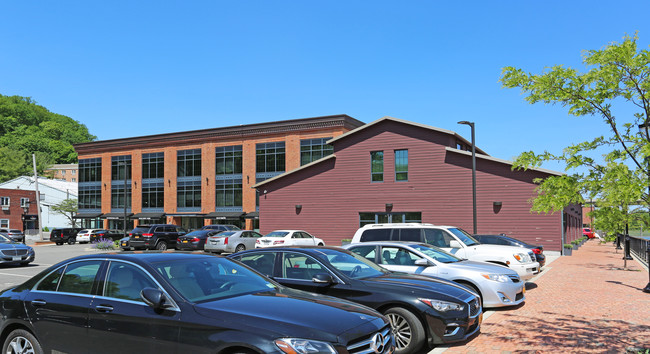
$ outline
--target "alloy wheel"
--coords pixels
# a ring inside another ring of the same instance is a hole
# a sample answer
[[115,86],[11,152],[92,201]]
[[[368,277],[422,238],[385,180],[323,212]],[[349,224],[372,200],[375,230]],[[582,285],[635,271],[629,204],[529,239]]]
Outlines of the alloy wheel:
[[6,354],[34,354],[35,352],[34,348],[31,342],[26,338],[22,336],[18,336],[13,338],[9,344],[7,348]]
[[398,350],[405,348],[410,344],[412,337],[412,331],[410,326],[406,319],[398,314],[394,313],[390,313],[385,316],[387,316],[391,325],[392,331],[394,335],[396,346]]

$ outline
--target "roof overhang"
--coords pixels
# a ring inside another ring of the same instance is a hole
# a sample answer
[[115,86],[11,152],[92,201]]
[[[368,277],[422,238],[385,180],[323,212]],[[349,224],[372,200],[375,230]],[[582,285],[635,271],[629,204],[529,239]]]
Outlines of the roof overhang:
[[337,156],[334,154],[332,154],[312,162],[290,171],[281,174],[269,179],[265,180],[254,185],[253,186],[252,188],[257,188],[269,182],[282,178],[286,176],[300,171],[310,167],[317,164],[321,163],[330,159],[333,159]]
[[238,220],[242,218],[240,217],[243,217],[245,213],[243,212],[211,212],[204,216],[207,218],[213,218],[219,220]]
[[[493,157],[486,155],[476,153],[476,158],[495,162],[504,164],[512,166],[514,162],[506,160]],[[560,172],[541,168],[529,168],[528,170],[536,171],[548,174],[559,176],[562,176],[566,174]],[[457,149],[449,147],[446,147],[446,151],[460,154],[472,157],[472,153],[467,151]]]

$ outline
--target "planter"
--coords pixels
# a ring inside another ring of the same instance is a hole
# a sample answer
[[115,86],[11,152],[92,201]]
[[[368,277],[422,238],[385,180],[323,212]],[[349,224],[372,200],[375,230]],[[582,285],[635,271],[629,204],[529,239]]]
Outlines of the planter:
[[563,252],[564,250],[563,255],[567,256],[571,256],[573,248],[576,245],[566,244],[564,246]]
[[579,244],[573,244],[572,247],[573,250],[577,250],[579,248]]

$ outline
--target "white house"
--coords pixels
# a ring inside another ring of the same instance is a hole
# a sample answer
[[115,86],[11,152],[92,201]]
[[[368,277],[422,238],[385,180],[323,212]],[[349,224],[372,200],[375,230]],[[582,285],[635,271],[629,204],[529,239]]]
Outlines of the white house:
[[[50,229],[57,227],[70,227],[71,223],[65,216],[51,211],[51,206],[59,203],[66,199],[77,199],[78,194],[77,189],[77,183],[38,177],[38,188],[40,196],[42,227]],[[21,176],[5,182],[0,182],[0,188],[13,189],[18,189],[35,191],[35,187],[34,178],[29,176]]]

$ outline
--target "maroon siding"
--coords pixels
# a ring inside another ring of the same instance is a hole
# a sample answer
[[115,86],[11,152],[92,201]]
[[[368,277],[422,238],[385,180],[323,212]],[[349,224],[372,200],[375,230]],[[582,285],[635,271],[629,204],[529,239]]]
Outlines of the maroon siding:
[[[334,142],[335,157],[263,185],[260,189],[260,230],[264,233],[277,229],[303,229],[325,240],[330,245],[340,245],[343,238],[351,238],[359,225],[359,212],[385,212],[387,203],[393,204],[391,212],[422,212],[422,221],[437,224],[458,226],[472,232],[472,203],[471,156],[445,150],[445,146],[455,146],[455,139],[448,134],[393,121],[385,121]],[[550,215],[530,213],[529,199],[534,196],[533,178],[548,176],[542,172],[528,171],[510,171],[510,165],[483,159],[477,159],[477,204],[479,233],[505,233],[528,242],[542,244],[548,250],[561,250],[562,212]],[[394,182],[394,150],[409,149],[409,182]],[[370,183],[370,151],[384,151],[384,183]],[[495,201],[503,202],[500,208],[492,206]],[[303,206],[299,214],[294,206],[299,204]]]

